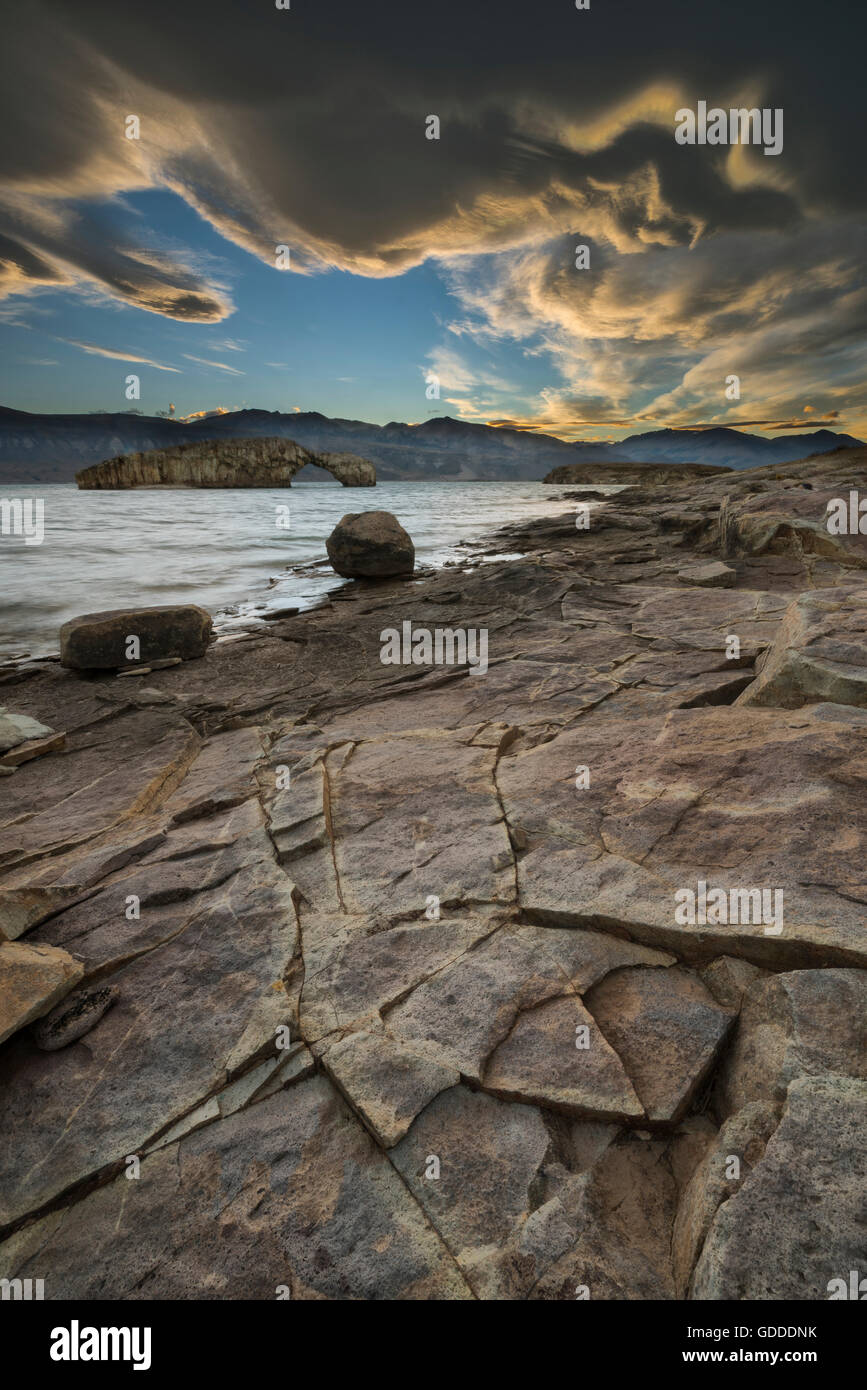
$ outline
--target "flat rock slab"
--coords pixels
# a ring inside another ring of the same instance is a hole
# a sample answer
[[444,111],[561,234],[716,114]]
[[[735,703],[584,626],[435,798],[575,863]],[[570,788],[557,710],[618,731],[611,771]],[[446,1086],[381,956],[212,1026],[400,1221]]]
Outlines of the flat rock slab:
[[303,945],[305,977],[300,1006],[301,1026],[305,1036],[312,1041],[348,1028],[356,1021],[394,1005],[425,979],[437,975],[495,929],[496,922],[480,913],[448,913],[440,920],[399,924],[390,929],[378,930],[376,921],[342,921],[331,916],[304,916]]
[[[150,660],[177,657],[188,659],[201,657],[207,649],[212,633],[212,619],[205,610],[195,605],[167,605],[147,608],[111,610],[80,616],[65,623],[60,630],[61,663],[64,667],[83,670],[104,669],[120,669],[132,665],[147,666]],[[131,656],[130,637],[138,640],[137,650]]]
[[[775,968],[867,964],[867,818],[858,767],[867,766],[867,714],[845,706],[821,705],[793,712],[708,707],[675,711],[662,718],[587,722],[529,751],[506,750],[496,773],[511,831],[524,847],[517,854],[519,902],[532,919],[553,925],[594,927],[622,932],[645,943],[673,949],[688,961],[703,964],[724,953]],[[724,892],[725,912],[701,914],[701,885]],[[759,888],[769,899],[731,899],[731,892]],[[776,907],[782,902],[782,931],[776,931]],[[580,775],[580,767],[589,768],[589,787]]]
[[433,1048],[428,1056],[422,1043],[409,1047],[381,1032],[363,1030],[350,1035],[330,1048],[324,1055],[324,1064],[330,1075],[383,1147],[391,1148],[403,1138],[417,1115],[441,1092],[457,1084],[460,1078],[458,1071],[438,1061]]
[[507,1038],[496,1049],[484,1071],[484,1088],[501,1097],[544,1105],[568,1115],[619,1121],[643,1117],[644,1107],[632,1086],[621,1061],[592,1016],[575,995],[554,999],[521,1014]]
[[496,749],[467,745],[458,736],[422,731],[415,735],[373,740],[331,756],[327,763],[329,814],[340,900],[344,911],[353,914],[407,915],[426,911],[429,896],[436,896],[442,906],[467,902],[508,903],[514,900],[515,882],[511,848],[494,781]]
[[693,1299],[756,1300],[828,1300],[834,1279],[848,1285],[850,1270],[863,1272],[867,1213],[863,1178],[867,1165],[867,1082],[836,1076],[799,1078],[790,1085],[781,1123],[769,1140],[762,1159],[746,1179],[739,1191],[718,1209],[692,1279]]
[[744,589],[710,589],[693,605],[687,604],[681,587],[662,588],[636,584],[624,589],[638,609],[629,617],[633,634],[669,644],[674,643],[685,648],[726,652],[727,637],[734,635],[739,638],[742,652],[756,653],[768,645],[776,635],[779,617],[787,606],[786,598],[776,594]]
[[182,778],[202,743],[194,729],[180,716],[161,708],[119,713],[115,719],[69,735],[64,758],[36,762],[4,792],[4,805],[0,822],[0,867],[37,859],[42,854],[56,855],[135,817],[142,817],[167,797]]
[[51,1214],[0,1244],[0,1277],[25,1277],[38,1266],[40,1278],[48,1272],[46,1294],[53,1299],[275,1299],[281,1289],[293,1300],[459,1300],[473,1297],[445,1244],[428,1223],[390,1163],[324,1077],[312,1077],[205,1128],[143,1160],[138,1181],[121,1176],[67,1210]]
[[719,1005],[696,974],[678,967],[662,971],[633,967],[612,972],[586,996],[586,1003],[602,1032],[617,1053],[651,1121],[674,1122],[680,1118],[713,1063],[731,1025],[734,1015]]
[[709,564],[690,566],[678,571],[678,579],[680,583],[694,587],[709,588],[732,588],[737,580],[737,571],[721,562],[713,562]]
[[44,739],[52,735],[54,731],[39,721],[22,712],[14,712],[0,706],[0,753],[5,754],[8,750],[16,748],[29,741]]
[[38,1209],[79,1181],[142,1149],[146,1143],[276,1044],[276,1028],[291,1023],[293,1006],[283,983],[298,941],[290,885],[269,859],[258,864],[242,870],[189,914],[175,937],[114,971],[110,979],[120,987],[120,998],[91,1034],[56,1053],[44,1053],[25,1036],[8,1042],[4,1058],[4,1081],[0,1097],[0,1128],[18,1139],[0,1151],[0,1227]]
[[[385,1014],[389,1031],[409,1044],[419,1041],[436,1047],[440,1060],[485,1085],[489,1059],[500,1082],[508,1075],[510,1093],[526,1084],[528,1098],[560,1104],[569,1089],[573,1109],[608,1110],[615,1114],[640,1112],[621,1068],[596,1029],[591,1027],[591,1050],[578,1054],[575,1029],[591,1024],[579,997],[610,970],[637,962],[667,967],[672,958],[625,941],[595,933],[506,926],[419,985]],[[562,1001],[554,1012],[536,1020],[537,1031],[521,1056],[520,1039],[533,1028],[531,1011],[552,1000]],[[518,1022],[520,1038],[497,1059],[496,1051],[509,1037]]]

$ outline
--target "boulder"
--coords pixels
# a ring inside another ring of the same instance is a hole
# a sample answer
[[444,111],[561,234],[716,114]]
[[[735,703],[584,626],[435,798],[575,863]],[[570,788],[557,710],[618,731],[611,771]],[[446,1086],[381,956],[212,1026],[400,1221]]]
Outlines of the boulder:
[[[211,638],[212,620],[205,610],[195,605],[167,605],[158,607],[122,609],[82,615],[65,623],[60,631],[61,665],[74,669],[114,669],[146,663],[150,660],[174,657],[190,659],[203,656]],[[127,655],[128,639],[133,636],[139,639],[139,651],[133,662]]]
[[392,514],[385,511],[371,511],[358,514],[348,514],[343,517],[329,537],[326,544],[329,560],[336,573],[346,578],[381,578],[413,573],[415,558],[415,550],[411,538]]

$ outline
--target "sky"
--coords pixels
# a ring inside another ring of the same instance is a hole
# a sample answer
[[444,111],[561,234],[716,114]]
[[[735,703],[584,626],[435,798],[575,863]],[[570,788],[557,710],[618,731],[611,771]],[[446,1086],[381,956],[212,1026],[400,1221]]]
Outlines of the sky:
[[[569,439],[612,440],[653,428],[738,425],[766,435],[828,427],[867,438],[867,195],[863,77],[865,22],[861,0],[658,0],[525,0],[399,0],[209,0],[4,0],[0,100],[4,136],[0,170],[0,403],[27,411],[172,411],[178,417],[244,406],[386,422],[444,415],[542,430]],[[761,145],[678,143],[678,111],[710,108],[782,111],[782,151],[767,156]],[[140,399],[126,398],[128,375],[139,377]]]

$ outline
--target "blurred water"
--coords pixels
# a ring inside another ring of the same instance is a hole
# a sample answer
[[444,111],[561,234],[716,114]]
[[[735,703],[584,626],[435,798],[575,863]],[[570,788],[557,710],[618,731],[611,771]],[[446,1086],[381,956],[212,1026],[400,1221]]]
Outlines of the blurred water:
[[[327,566],[324,541],[344,513],[383,509],[393,512],[415,541],[417,564],[438,565],[457,555],[460,542],[475,541],[508,521],[570,509],[562,488],[535,482],[423,482],[379,482],[375,489],[346,490],[338,485],[297,483],[290,489],[79,491],[74,484],[17,486],[0,484],[0,498],[44,498],[44,542],[27,546],[22,536],[0,533],[0,658],[24,652],[36,655],[56,653],[61,623],[83,613],[121,607],[195,602],[210,610],[220,631],[248,623],[267,609],[309,606],[342,582]],[[289,507],[289,530],[280,527],[281,508]]]

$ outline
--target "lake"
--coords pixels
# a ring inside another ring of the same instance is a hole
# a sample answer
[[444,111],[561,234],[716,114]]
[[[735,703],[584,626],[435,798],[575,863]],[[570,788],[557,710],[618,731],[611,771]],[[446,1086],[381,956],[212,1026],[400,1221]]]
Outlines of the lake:
[[74,484],[0,485],[1,497],[44,500],[44,541],[27,545],[23,536],[0,533],[0,659],[23,653],[44,655],[58,652],[58,629],[68,619],[83,613],[123,607],[196,602],[212,613],[219,632],[259,620],[267,610],[310,606],[343,581],[331,571],[325,556],[325,540],[344,513],[386,509],[394,514],[415,541],[417,565],[438,565],[467,553],[459,548],[511,521],[574,508],[563,494],[574,489],[533,482],[460,482],[436,481],[381,482],[373,489],[345,489],[336,484],[298,483],[290,489],[151,489],[116,491],[80,491]]

